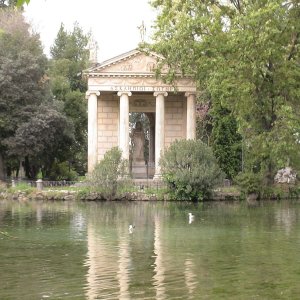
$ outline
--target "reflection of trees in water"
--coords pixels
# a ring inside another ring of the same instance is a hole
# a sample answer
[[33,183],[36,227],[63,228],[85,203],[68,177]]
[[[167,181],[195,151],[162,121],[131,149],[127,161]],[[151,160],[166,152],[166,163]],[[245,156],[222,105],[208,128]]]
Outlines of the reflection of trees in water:
[[286,233],[286,234],[290,234],[291,230],[297,219],[297,217],[296,213],[294,209],[284,208],[286,209],[281,209],[276,211],[275,214],[275,218],[278,224],[284,228]]
[[154,218],[154,227],[155,225],[154,234],[154,251],[155,257],[154,268],[154,272],[153,279],[156,292],[156,299],[160,300],[162,299],[166,299],[165,288],[165,277],[164,258],[162,242],[161,233],[161,223],[160,218],[157,214]]

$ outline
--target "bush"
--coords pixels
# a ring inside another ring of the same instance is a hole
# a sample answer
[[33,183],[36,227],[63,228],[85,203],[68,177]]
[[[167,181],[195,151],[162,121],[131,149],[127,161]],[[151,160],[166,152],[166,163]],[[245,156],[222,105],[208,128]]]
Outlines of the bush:
[[200,141],[188,140],[181,140],[173,142],[171,145],[166,151],[160,162],[162,175],[164,180],[167,184],[168,189],[171,199],[182,200],[201,200],[209,198],[214,187],[222,181],[223,175],[211,150],[207,145]]
[[114,147],[105,153],[104,157],[95,167],[93,172],[88,176],[88,181],[91,185],[91,189],[101,195],[103,199],[110,200],[117,198],[118,194],[124,191],[125,187],[128,186],[130,181],[128,175],[128,161],[122,159],[122,153],[118,147]]
[[20,183],[17,182],[15,187],[10,187],[8,190],[9,193],[23,192],[27,195],[28,195],[35,191],[36,189],[27,183],[22,182]]
[[246,173],[241,173],[235,178],[235,182],[239,187],[241,191],[242,194],[246,197],[251,194],[257,194],[258,198],[260,198],[262,189],[262,177],[261,173],[245,172]]
[[49,179],[52,180],[56,180],[60,181],[62,180],[73,181],[77,180],[78,176],[77,172],[72,168],[70,167],[68,162],[64,162],[60,163],[55,162],[52,167],[50,172]]

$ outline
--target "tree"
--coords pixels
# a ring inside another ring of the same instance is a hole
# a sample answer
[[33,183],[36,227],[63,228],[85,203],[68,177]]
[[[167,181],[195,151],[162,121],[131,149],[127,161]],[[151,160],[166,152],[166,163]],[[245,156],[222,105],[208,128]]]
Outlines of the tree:
[[165,152],[160,162],[162,175],[165,182],[167,183],[169,192],[172,198],[176,200],[195,200],[193,201],[208,199],[211,194],[212,190],[222,179],[222,173],[219,167],[211,149],[201,141],[187,140],[174,141]]
[[25,160],[26,176],[34,178],[41,167],[48,173],[51,168],[51,164],[57,159],[66,159],[66,155],[74,139],[74,130],[73,125],[66,117],[62,108],[62,103],[57,100],[54,101],[49,88],[49,80],[45,73],[49,63],[43,52],[40,40],[37,34],[30,33],[28,24],[24,22],[23,16],[18,11],[7,8],[0,10],[0,26],[1,30],[0,41],[0,161],[6,160],[6,164],[18,169],[20,162]]
[[2,160],[7,158],[7,147],[4,142],[6,138],[13,137],[19,125],[29,120],[31,116],[31,112],[35,110],[38,105],[49,96],[49,92],[45,78],[45,71],[47,64],[47,59],[43,53],[41,44],[38,35],[29,33],[29,26],[24,21],[23,17],[20,12],[8,8],[4,9],[0,9],[0,155]]
[[[88,41],[89,43],[90,34],[85,34],[78,24],[79,23],[75,23],[72,32],[67,32],[62,23],[53,45],[50,50],[51,55],[53,60],[53,69],[55,75],[62,75],[66,77],[70,85],[71,90],[79,90],[82,92],[86,92],[86,81],[82,79],[81,73],[84,69],[88,67],[89,59],[89,50],[87,49]],[[56,74],[55,69],[57,72]]]
[[88,67],[89,52],[87,46],[89,39],[89,35],[84,33],[77,23],[71,32],[66,31],[62,23],[54,43],[50,50],[52,56],[49,73],[51,90],[56,99],[64,103],[64,114],[70,119],[73,124],[75,132],[75,138],[68,152],[68,156],[77,172],[84,176],[86,170],[87,135],[87,110],[85,96],[86,86],[86,82],[81,75],[82,71]]
[[[18,157],[25,157],[25,166],[26,176],[30,178],[34,178],[42,165],[44,176],[49,175],[52,165],[55,161],[56,158],[67,159],[66,155],[67,151],[74,139],[74,131],[72,125],[68,119],[59,109],[54,103],[48,103],[46,104],[41,104],[35,112],[33,113],[28,121],[19,125],[15,133],[12,137],[6,139],[5,142],[9,149],[8,154]],[[31,165],[27,164],[30,160]]]
[[165,79],[169,81],[173,81],[178,72],[191,75],[196,79],[200,89],[210,94],[213,102],[218,101],[224,108],[229,109],[237,121],[239,130],[243,136],[245,150],[247,154],[245,166],[250,172],[263,172],[266,184],[272,184],[275,169],[288,164],[294,167],[299,167],[298,153],[300,144],[298,138],[300,130],[299,106],[300,88],[299,48],[300,30],[300,3],[296,0],[231,1],[196,1],[184,0],[180,1],[156,0],[151,2],[160,12],[156,22],[155,44],[147,48],[162,54],[165,58],[158,67],[167,65],[171,68]]
[[225,174],[227,178],[232,179],[240,172],[242,171],[242,139],[241,135],[237,133],[237,122],[228,109],[224,108],[216,102],[212,108],[210,113],[212,117],[212,123],[213,125],[211,137],[211,143],[213,152],[217,159],[220,167]]

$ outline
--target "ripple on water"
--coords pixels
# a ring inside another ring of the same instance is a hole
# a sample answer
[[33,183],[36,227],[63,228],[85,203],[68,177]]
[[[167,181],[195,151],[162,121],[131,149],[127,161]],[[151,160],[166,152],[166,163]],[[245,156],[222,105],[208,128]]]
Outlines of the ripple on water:
[[[99,203],[89,204],[31,203],[24,205],[13,203],[0,204],[0,230],[7,232],[10,236],[1,236],[0,251],[0,299],[173,299],[296,299],[300,293],[300,256],[299,251],[300,221],[300,206],[295,203],[267,203],[263,206],[252,208],[240,204],[212,205],[197,207],[171,203],[147,203],[133,204]],[[187,214],[190,210],[197,217],[192,224],[188,224]],[[136,225],[134,232],[129,235],[128,226],[133,223]]]

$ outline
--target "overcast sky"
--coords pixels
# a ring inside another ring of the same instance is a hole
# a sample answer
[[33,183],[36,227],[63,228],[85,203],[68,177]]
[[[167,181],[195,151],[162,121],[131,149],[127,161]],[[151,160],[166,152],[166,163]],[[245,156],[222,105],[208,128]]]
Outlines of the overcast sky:
[[74,22],[78,21],[79,25],[87,32],[91,30],[95,40],[98,42],[98,61],[100,62],[136,48],[138,44],[141,40],[139,31],[137,27],[144,21],[146,28],[146,37],[149,39],[156,13],[149,3],[149,0],[31,0],[28,6],[25,5],[25,15],[27,20],[32,24],[34,29],[40,33],[42,42],[44,46],[46,55],[49,55],[49,48],[53,43],[62,22],[68,30],[72,30]]

